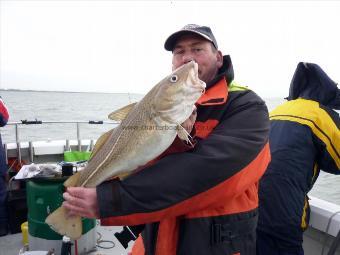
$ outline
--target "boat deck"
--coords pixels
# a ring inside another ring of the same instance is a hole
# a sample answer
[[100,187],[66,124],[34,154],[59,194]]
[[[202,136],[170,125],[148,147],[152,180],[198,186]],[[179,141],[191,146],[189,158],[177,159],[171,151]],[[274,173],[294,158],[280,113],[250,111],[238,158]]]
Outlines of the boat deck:
[[[115,239],[114,233],[121,231],[123,229],[120,227],[110,227],[96,226],[97,238],[97,247],[85,254],[92,255],[127,255],[130,250],[132,246],[132,242],[129,243],[129,247],[126,249],[124,249],[116,238]],[[21,249],[23,252],[24,246],[22,240],[22,236],[21,232],[16,234],[8,235],[0,237],[0,255],[19,255]],[[44,252],[36,253],[31,252],[31,255],[46,255],[47,251]],[[56,251],[56,255],[61,253]],[[73,251],[72,254],[76,254]]]
[[[124,249],[116,238],[115,239],[114,233],[119,232],[123,229],[120,227],[110,227],[96,226],[97,243],[97,247],[89,252],[85,253],[89,255],[127,255],[131,249],[133,242],[130,242],[128,249]],[[304,236],[304,245],[305,254],[312,255],[326,255],[334,239],[334,236],[325,233],[310,226],[306,232]],[[24,248],[22,240],[22,234],[20,233],[11,235],[7,235],[0,238],[0,255],[20,255],[20,250]],[[29,255],[44,255],[48,252],[44,252],[36,253],[32,253]],[[334,255],[340,255],[339,247]],[[56,254],[60,254],[60,252],[56,252]],[[75,255],[74,251],[72,254]],[[79,253],[79,254],[85,254],[83,253]]]

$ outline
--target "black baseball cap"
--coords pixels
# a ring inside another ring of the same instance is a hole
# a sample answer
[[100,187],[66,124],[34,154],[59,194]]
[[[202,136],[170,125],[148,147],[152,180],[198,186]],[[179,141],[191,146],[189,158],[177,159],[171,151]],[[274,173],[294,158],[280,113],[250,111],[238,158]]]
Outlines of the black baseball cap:
[[164,47],[167,51],[173,51],[173,50],[178,39],[185,34],[192,33],[196,34],[204,38],[212,43],[217,50],[218,48],[217,42],[216,40],[210,28],[211,27],[197,25],[195,24],[188,24],[178,31],[172,34],[167,38],[165,42]]

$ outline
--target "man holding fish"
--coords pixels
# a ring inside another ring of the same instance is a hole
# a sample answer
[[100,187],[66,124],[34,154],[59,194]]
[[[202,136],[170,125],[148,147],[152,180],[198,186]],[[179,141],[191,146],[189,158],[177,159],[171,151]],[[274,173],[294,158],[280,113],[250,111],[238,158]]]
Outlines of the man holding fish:
[[[67,190],[64,194],[63,208],[68,210],[68,214],[91,218],[100,218],[103,225],[136,225],[145,224],[144,230],[134,244],[132,254],[162,255],[179,254],[204,254],[245,255],[256,254],[256,228],[258,213],[258,181],[263,174],[270,160],[268,141],[269,122],[267,108],[263,100],[250,90],[235,83],[232,64],[229,55],[223,56],[210,27],[190,24],[169,36],[165,42],[165,49],[172,52],[172,68],[175,72],[165,79],[175,82],[192,83],[190,90],[186,89],[183,98],[173,99],[180,94],[179,89],[173,91],[173,95],[166,95],[172,99],[162,98],[152,103],[158,110],[140,110],[141,102],[134,106],[128,115],[121,114],[130,121],[121,124],[119,128],[132,122],[134,113],[136,119],[142,112],[152,112],[152,118],[167,119],[168,123],[176,123],[174,136],[167,142],[163,142],[164,130],[159,133],[158,142],[150,137],[139,142],[151,147],[162,147],[156,153],[144,145],[144,151],[136,152],[138,145],[131,146],[130,153],[135,157],[145,159],[126,167],[139,169],[128,176],[122,177],[123,170],[110,176],[121,176],[104,182],[88,180],[78,181],[74,185],[66,184]],[[152,98],[157,98],[167,92],[157,89],[158,85],[147,94]],[[99,145],[89,163],[106,147],[99,140]],[[111,139],[115,131],[107,134],[98,140]],[[173,100],[176,106],[187,105],[177,112],[174,105],[168,108]],[[198,90],[204,89],[204,82],[206,85],[204,95],[198,95]],[[114,119],[118,116],[116,112],[109,116]],[[150,160],[144,154],[153,156]],[[134,132],[143,132],[137,128]],[[184,74],[190,78],[183,79]],[[146,160],[144,166],[139,165]]]

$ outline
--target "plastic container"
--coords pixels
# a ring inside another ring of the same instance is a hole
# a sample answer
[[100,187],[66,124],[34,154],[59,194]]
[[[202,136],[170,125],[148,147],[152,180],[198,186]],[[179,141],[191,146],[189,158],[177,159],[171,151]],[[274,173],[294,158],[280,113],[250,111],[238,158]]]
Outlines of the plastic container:
[[28,239],[28,223],[27,221],[21,224],[22,240],[23,245],[26,246],[29,244]]
[[[57,233],[50,228],[45,222],[47,216],[61,205],[63,201],[62,195],[64,191],[63,183],[65,180],[65,178],[60,178],[58,179],[48,179],[32,180],[27,182],[27,188],[28,220],[28,232],[30,236],[36,237],[48,240],[61,240],[62,236]],[[95,219],[83,219],[83,234],[87,233],[87,232],[95,227]]]

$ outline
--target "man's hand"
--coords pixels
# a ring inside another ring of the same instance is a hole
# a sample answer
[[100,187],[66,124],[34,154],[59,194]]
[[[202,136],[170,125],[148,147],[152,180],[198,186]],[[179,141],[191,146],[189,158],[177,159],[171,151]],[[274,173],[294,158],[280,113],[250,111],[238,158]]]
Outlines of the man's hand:
[[186,120],[180,125],[190,134],[192,130],[197,117],[197,111],[196,107],[195,107],[192,113],[187,120]]
[[69,211],[69,216],[78,215],[87,218],[99,218],[99,209],[97,199],[97,195],[96,188],[73,187],[69,187],[65,193],[63,193],[63,197],[65,200],[62,205]]

